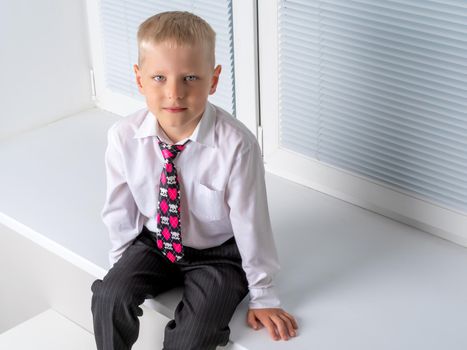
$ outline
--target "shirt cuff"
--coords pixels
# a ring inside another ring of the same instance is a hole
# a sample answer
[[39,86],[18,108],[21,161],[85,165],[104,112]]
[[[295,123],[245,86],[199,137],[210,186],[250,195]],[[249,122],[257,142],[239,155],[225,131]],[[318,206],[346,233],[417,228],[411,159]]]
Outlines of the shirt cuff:
[[280,301],[277,295],[274,287],[267,288],[250,288],[249,293],[250,291],[250,298],[249,307],[250,309],[271,308],[280,308]]

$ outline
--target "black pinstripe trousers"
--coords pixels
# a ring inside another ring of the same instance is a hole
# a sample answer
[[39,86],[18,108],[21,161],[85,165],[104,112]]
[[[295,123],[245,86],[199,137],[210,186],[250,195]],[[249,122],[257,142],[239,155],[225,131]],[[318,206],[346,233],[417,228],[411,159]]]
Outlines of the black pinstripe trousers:
[[98,279],[94,281],[91,287],[93,293],[91,307],[96,344],[98,350],[130,350],[139,336],[139,321],[138,316],[142,316],[143,310],[139,307],[144,301],[177,286],[184,286],[182,299],[175,310],[174,318],[165,327],[163,350],[215,350],[218,345],[226,345],[229,339],[230,329],[228,325],[236,308],[248,293],[248,283],[241,262],[241,257],[234,236],[219,246],[200,250],[184,246],[184,258],[173,264],[157,249],[155,235],[144,226],[142,232],[131,244],[102,280]]

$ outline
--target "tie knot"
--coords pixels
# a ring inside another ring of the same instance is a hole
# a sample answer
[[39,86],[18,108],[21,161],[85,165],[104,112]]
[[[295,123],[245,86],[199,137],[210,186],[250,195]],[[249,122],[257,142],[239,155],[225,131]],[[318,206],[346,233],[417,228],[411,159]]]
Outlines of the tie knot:
[[175,159],[178,154],[179,153],[185,149],[185,145],[191,140],[187,140],[183,145],[171,145],[166,143],[162,141],[158,138],[158,143],[162,153],[163,157],[167,160],[171,160]]

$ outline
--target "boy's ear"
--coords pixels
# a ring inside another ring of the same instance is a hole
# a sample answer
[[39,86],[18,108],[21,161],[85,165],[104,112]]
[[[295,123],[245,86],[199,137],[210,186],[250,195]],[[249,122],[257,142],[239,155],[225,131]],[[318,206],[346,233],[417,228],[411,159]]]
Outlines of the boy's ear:
[[215,93],[219,79],[219,75],[220,75],[222,69],[221,65],[218,65],[214,70],[210,89],[209,93],[210,95]]
[[140,93],[143,93],[141,81],[141,74],[139,68],[137,64],[134,64],[133,68],[135,73],[135,77],[137,86]]

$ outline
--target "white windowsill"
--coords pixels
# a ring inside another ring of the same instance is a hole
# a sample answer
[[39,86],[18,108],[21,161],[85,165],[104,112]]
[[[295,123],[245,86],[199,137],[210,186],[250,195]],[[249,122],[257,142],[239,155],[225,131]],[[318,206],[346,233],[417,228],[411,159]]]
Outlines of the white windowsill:
[[[300,326],[298,337],[287,342],[273,342],[265,330],[256,332],[246,327],[245,318],[247,307],[246,298],[239,306],[230,324],[232,341],[246,349],[426,349],[466,349],[467,336],[464,331],[467,324],[467,249],[432,235],[271,174],[267,173],[268,203],[282,268],[276,282],[283,307],[297,318]],[[99,216],[105,193],[104,154],[107,128],[120,117],[97,109],[92,109],[0,142],[0,222],[8,226],[100,279],[108,269],[107,251],[110,247],[106,230]],[[164,294],[144,303],[171,318],[180,297],[179,291]]]

